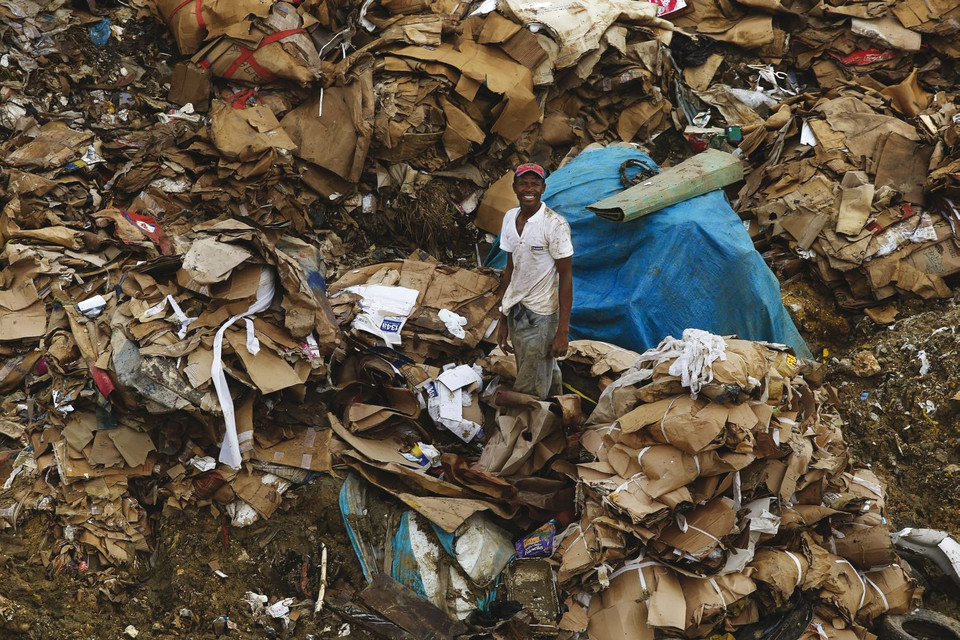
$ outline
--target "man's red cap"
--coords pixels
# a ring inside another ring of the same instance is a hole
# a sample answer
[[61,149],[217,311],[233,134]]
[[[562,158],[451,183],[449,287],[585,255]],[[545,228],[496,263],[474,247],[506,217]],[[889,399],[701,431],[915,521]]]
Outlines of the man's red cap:
[[540,165],[533,163],[525,163],[518,166],[515,171],[515,179],[526,173],[531,172],[535,173],[545,180],[546,178],[546,170]]

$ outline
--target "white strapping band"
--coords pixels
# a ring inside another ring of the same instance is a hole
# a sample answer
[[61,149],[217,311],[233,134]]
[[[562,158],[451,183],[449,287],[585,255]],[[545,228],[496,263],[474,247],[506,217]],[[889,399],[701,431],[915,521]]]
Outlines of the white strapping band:
[[652,448],[651,446],[646,446],[639,451],[637,455],[637,461],[642,467],[642,458],[644,454]]
[[742,507],[742,487],[740,471],[739,470],[735,472],[733,482],[733,498],[734,502],[733,507],[734,511],[739,511]]
[[704,535],[713,540],[719,544],[722,544],[720,540],[716,537],[710,533],[704,530],[693,525],[687,524],[688,528],[693,530]]
[[884,606],[884,613],[890,609],[889,604],[882,590],[865,574],[864,579],[870,586],[874,588],[880,597],[882,602]]
[[861,583],[862,589],[862,593],[859,605],[857,610],[861,609],[865,603],[866,589],[866,583],[864,579],[857,570],[848,560],[844,559],[841,559],[834,561],[838,564],[847,564],[851,568],[858,579]]
[[720,598],[723,609],[725,612],[727,609],[727,605],[724,597],[719,587],[714,578],[710,578],[709,581],[713,587]]
[[642,569],[652,567],[661,566],[661,563],[654,561],[635,561],[628,563],[610,575],[611,580],[629,571],[637,570],[641,586],[644,590],[648,589],[646,581]]
[[799,560],[793,553],[789,551],[784,552],[792,559],[796,566],[798,571],[798,576],[796,581],[795,586],[796,587],[800,585],[802,581],[802,566]]
[[185,338],[189,325],[198,318],[186,316],[179,305],[173,297],[174,296],[168,294],[161,302],[148,309],[143,315],[147,317],[159,314],[164,310],[167,304],[169,304],[180,325],[177,334],[181,340]]
[[[244,313],[231,317],[218,329],[213,342],[213,360],[211,368],[211,376],[223,414],[225,425],[225,433],[219,457],[220,462],[234,469],[240,468],[242,459],[236,426],[236,418],[234,405],[222,364],[222,344],[225,331],[239,319],[261,312],[269,307],[275,294],[275,280],[272,268],[264,267],[261,271],[256,299]],[[249,333],[248,329],[248,349],[250,348]]]
[[664,424],[666,418],[669,412],[679,397],[675,397],[669,404],[660,422],[660,429],[664,439],[669,444],[673,444],[670,440],[665,431]]

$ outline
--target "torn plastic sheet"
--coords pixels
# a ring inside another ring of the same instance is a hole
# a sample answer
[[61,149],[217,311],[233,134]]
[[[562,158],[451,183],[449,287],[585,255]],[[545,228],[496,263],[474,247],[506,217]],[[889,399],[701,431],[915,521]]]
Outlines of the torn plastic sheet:
[[[791,77],[788,73],[780,71],[776,71],[773,65],[746,65],[751,69],[757,72],[758,76],[752,80],[754,90],[762,92],[772,97],[783,97],[797,95],[798,92],[796,87],[795,78]],[[772,86],[768,88],[761,85],[762,81]]]
[[484,0],[468,15],[471,16],[486,15],[496,10],[497,6],[497,0]]
[[868,49],[869,50],[856,51],[846,55],[833,51],[828,51],[829,54],[840,62],[845,65],[854,66],[866,65],[889,60],[903,56],[901,52],[890,49],[886,50]]
[[748,502],[744,507],[747,511],[745,519],[749,524],[750,531],[746,549],[731,548],[725,565],[719,574],[740,573],[752,561],[755,555],[756,546],[763,535],[773,536],[778,533],[781,522],[781,518],[773,513],[772,505],[775,498],[769,497]]
[[98,154],[92,145],[87,148],[87,150],[80,159],[69,163],[63,166],[62,170],[68,173],[71,173],[80,169],[105,162],[105,159]]
[[960,543],[948,533],[940,530],[920,528],[906,528],[891,534],[891,539],[896,547],[923,555],[931,560],[960,587]]
[[106,306],[107,302],[101,295],[96,295],[92,297],[77,303],[76,307],[79,312],[86,317],[91,318],[98,317],[102,313]]
[[13,463],[11,472],[3,486],[3,490],[7,490],[11,488],[13,482],[20,473],[26,470],[32,473],[37,470],[37,464],[34,458],[34,446],[32,443],[19,452]]
[[922,213],[915,226],[910,224],[899,224],[889,227],[875,238],[880,248],[871,257],[881,257],[891,254],[907,243],[916,244],[922,244],[928,242],[936,242],[937,234],[933,218],[927,213]]
[[163,255],[174,255],[172,243],[159,224],[153,217],[136,213],[123,209],[118,210],[129,223],[135,226],[146,236],[156,244],[158,245]]
[[[222,344],[225,331],[239,319],[261,312],[270,306],[275,294],[275,278],[272,268],[265,267],[261,271],[259,284],[255,300],[245,313],[234,316],[225,322],[216,333],[213,345],[213,362],[211,368],[211,375],[224,418],[225,432],[218,461],[238,470],[242,462],[241,449],[236,427],[236,420],[233,401],[222,365]],[[253,431],[244,433],[244,446],[248,448],[252,446]],[[248,323],[248,350],[250,343],[250,327]]]
[[401,343],[400,333],[406,321],[406,317],[398,316],[381,316],[374,314],[363,314],[356,317],[352,324],[353,328],[372,334],[384,340],[387,345],[395,346]]
[[726,360],[726,343],[723,338],[706,331],[695,329],[685,329],[680,340],[667,336],[657,347],[641,355],[634,366],[651,361],[656,365],[677,358],[669,367],[669,374],[681,377],[681,384],[691,389],[691,397],[695,399],[703,385],[713,381],[712,363],[717,360]]
[[[490,537],[495,528],[483,518],[468,519],[454,534],[444,531],[413,510],[404,509],[400,517],[389,520],[395,528],[374,539],[370,532],[383,531],[382,525],[371,521],[367,503],[367,482],[354,473],[349,473],[341,489],[339,503],[348,535],[367,581],[372,583],[374,575],[383,572],[438,606],[449,605],[448,611],[462,621],[474,610],[487,610],[496,597],[501,574],[496,567],[507,563],[513,554],[512,541],[504,532],[499,540]],[[461,564],[459,555],[480,580],[490,580],[485,586],[471,579]],[[389,544],[392,551],[389,567],[381,565],[385,559],[384,547]]]
[[466,318],[447,309],[441,309],[438,313],[438,317],[445,325],[445,327],[450,334],[459,339],[464,339],[466,334],[463,328],[468,323]]
[[485,586],[489,584],[500,574],[515,555],[515,551],[512,538],[509,533],[489,520],[487,516],[481,513],[473,513],[455,533],[456,539],[454,546],[457,562],[468,576],[478,585]]
[[162,113],[158,114],[158,118],[161,123],[167,124],[174,120],[183,120],[194,123],[202,121],[202,116],[195,113],[194,107],[192,103],[188,103],[178,109],[172,109],[166,113]]
[[[428,413],[437,425],[442,426],[465,442],[470,442],[482,433],[482,424],[463,418],[463,406],[472,406],[473,398],[472,394],[463,392],[462,385],[452,389],[440,381],[431,380],[424,385],[427,396],[427,407]],[[469,369],[468,365],[460,365]]]

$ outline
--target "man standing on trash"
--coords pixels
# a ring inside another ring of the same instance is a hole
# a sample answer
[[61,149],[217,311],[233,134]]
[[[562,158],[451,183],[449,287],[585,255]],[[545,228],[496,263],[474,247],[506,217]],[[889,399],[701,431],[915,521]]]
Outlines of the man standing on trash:
[[505,353],[515,353],[518,373],[514,390],[544,399],[561,393],[561,374],[556,358],[565,355],[568,347],[569,323],[573,296],[572,283],[572,257],[574,252],[569,224],[564,218],[541,202],[545,187],[546,170],[539,165],[527,162],[516,167],[513,185],[520,206],[506,212],[501,231],[501,248],[509,255],[498,293],[501,298],[498,344]]

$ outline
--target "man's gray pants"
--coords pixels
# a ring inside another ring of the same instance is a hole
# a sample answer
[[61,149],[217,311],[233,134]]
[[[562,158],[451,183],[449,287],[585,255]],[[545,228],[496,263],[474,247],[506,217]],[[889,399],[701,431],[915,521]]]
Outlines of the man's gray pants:
[[536,314],[519,303],[511,308],[507,318],[508,331],[511,338],[516,358],[518,373],[514,387],[515,391],[536,396],[542,400],[562,393],[562,383],[561,372],[556,360],[551,354],[552,346],[559,323],[559,311],[549,315]]

